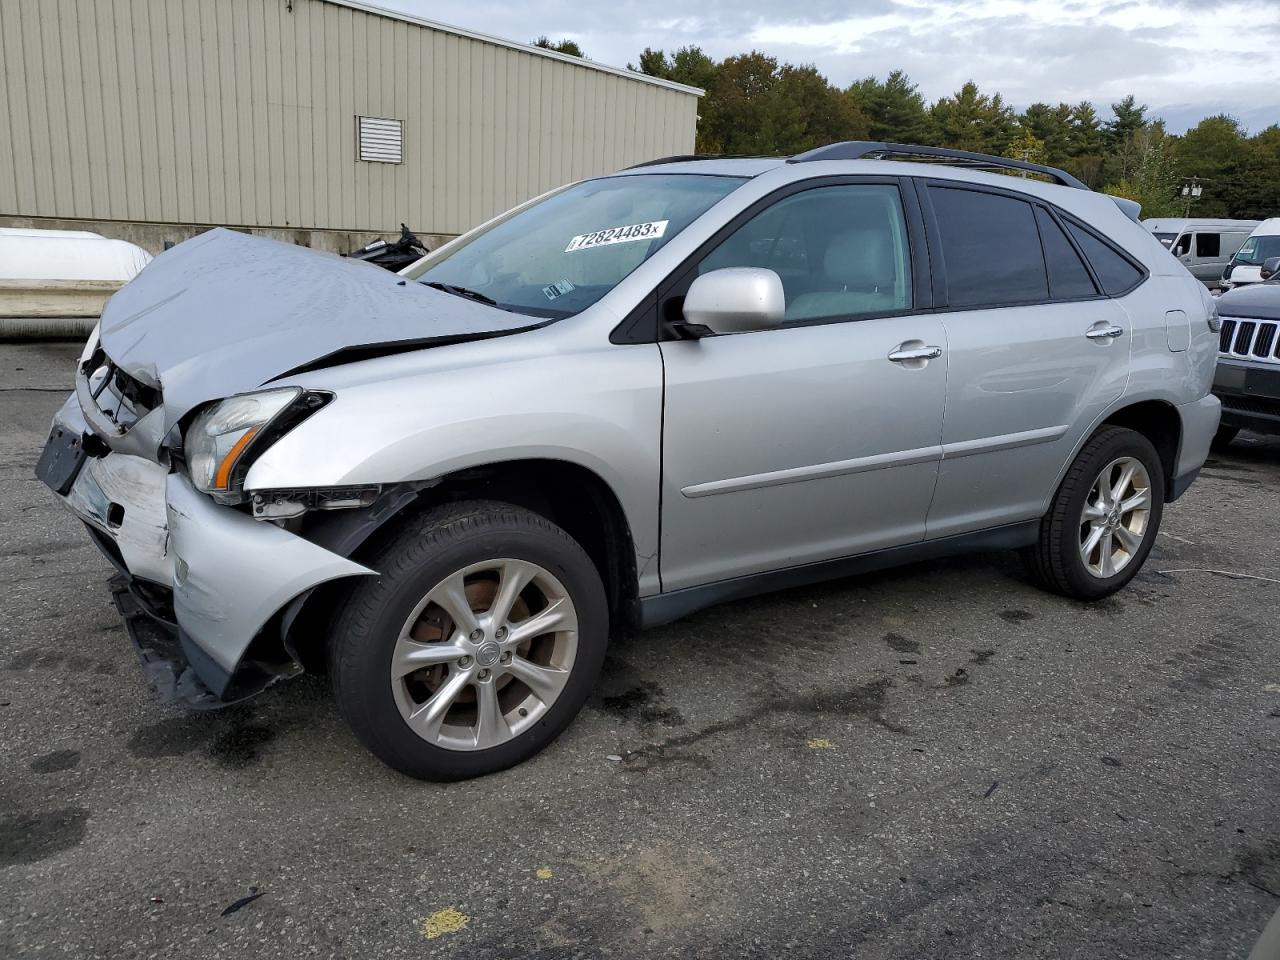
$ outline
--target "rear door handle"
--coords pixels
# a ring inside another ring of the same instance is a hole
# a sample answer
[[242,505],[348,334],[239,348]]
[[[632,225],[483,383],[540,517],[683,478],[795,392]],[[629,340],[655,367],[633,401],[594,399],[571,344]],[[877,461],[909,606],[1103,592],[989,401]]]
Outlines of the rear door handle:
[[936,359],[942,356],[942,348],[938,346],[924,345],[917,347],[908,347],[904,344],[895,349],[888,354],[888,360],[899,363],[910,361],[919,361]]
[[1098,324],[1086,331],[1085,336],[1090,339],[1097,341],[1113,339],[1120,337],[1124,332],[1124,328],[1111,324]]

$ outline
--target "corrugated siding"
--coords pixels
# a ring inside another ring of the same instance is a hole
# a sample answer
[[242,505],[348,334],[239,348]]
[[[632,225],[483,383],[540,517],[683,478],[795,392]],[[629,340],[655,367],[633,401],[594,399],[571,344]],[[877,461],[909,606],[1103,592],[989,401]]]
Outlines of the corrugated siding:
[[[421,233],[456,233],[555,185],[664,155],[693,152],[697,98],[692,94],[317,0],[262,0],[0,0],[0,215],[391,232],[404,220]],[[355,118],[360,115],[404,120],[403,164],[358,162]]]

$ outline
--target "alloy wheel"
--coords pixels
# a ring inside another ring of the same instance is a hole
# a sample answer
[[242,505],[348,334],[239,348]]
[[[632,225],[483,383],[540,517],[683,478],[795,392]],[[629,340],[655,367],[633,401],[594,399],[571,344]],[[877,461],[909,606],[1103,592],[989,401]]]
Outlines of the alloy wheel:
[[1143,463],[1132,457],[1120,457],[1107,464],[1095,480],[1086,499],[1080,520],[1079,549],[1086,570],[1094,577],[1106,579],[1116,575],[1131,563],[1141,548],[1149,526],[1152,503],[1151,479]]
[[577,613],[567,590],[556,577],[538,564],[510,558],[475,563],[449,576],[430,589],[406,619],[393,650],[390,666],[392,691],[404,722],[420,737],[437,746],[452,750],[482,750],[506,743],[539,722],[554,703],[569,680],[578,647]]

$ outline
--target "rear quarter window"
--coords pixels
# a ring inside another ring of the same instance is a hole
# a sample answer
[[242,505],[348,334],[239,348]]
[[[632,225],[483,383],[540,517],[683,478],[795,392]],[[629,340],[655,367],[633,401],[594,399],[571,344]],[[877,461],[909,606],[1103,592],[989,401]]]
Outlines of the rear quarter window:
[[1144,278],[1145,272],[1093,232],[1068,219],[1067,228],[1091,265],[1097,278],[1105,293],[1110,296],[1119,296],[1132,291]]

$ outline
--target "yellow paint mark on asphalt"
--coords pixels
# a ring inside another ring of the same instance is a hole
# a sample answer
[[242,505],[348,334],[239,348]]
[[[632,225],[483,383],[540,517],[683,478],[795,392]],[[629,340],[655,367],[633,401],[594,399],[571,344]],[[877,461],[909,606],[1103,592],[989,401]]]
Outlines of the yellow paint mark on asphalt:
[[1264,685],[1264,692],[1275,693],[1280,693],[1280,684],[1275,683],[1272,683]]
[[809,739],[807,742],[807,746],[811,749],[832,749],[834,746],[833,742],[829,739],[823,738],[819,738],[815,739]]
[[445,934],[454,933],[465,930],[472,918],[451,907],[433,913],[422,922],[421,929],[424,936],[428,939],[435,939]]
[[536,877],[541,880],[551,879],[553,876],[552,870],[546,867],[539,867],[535,872]]

